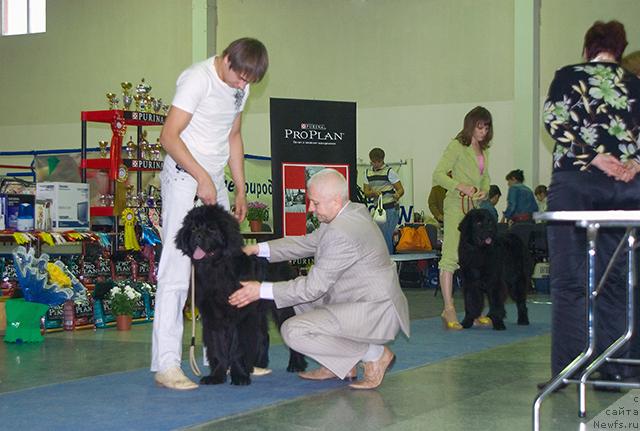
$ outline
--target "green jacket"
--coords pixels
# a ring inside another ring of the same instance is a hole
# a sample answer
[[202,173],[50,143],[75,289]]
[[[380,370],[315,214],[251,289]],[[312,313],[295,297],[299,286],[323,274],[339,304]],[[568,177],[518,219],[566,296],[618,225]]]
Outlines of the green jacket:
[[[450,200],[459,199],[459,193],[456,189],[456,186],[461,183],[468,184],[474,186],[479,190],[488,193],[490,185],[489,168],[489,154],[488,150],[483,150],[484,158],[484,169],[481,175],[476,156],[471,146],[464,146],[458,140],[454,139],[447,146],[433,174],[432,180],[434,184],[444,187],[448,192],[445,199]],[[452,178],[447,175],[448,171],[452,171]]]

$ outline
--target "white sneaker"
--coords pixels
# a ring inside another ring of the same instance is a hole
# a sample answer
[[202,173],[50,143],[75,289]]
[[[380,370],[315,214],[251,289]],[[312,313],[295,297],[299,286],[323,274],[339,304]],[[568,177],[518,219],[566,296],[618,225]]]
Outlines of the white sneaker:
[[198,385],[188,378],[179,367],[173,367],[161,372],[157,372],[155,375],[155,381],[158,386],[176,390],[190,390],[198,388]]
[[252,376],[259,377],[267,375],[272,373],[272,369],[256,367],[253,367],[253,371],[251,373]]
[[[256,367],[253,367],[253,371],[251,372],[251,376],[258,377],[264,376],[272,373],[272,369]],[[230,375],[230,369],[227,369],[227,375]]]

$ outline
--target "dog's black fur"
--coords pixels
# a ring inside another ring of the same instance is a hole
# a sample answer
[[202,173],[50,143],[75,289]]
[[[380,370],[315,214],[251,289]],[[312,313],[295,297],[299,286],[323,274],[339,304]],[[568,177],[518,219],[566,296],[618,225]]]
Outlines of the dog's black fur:
[[[190,257],[195,269],[196,302],[202,318],[203,336],[210,368],[210,375],[201,378],[201,384],[218,384],[226,382],[227,370],[230,370],[231,383],[235,385],[247,385],[251,383],[250,375],[254,366],[266,367],[268,363],[268,345],[267,310],[273,306],[273,301],[259,301],[242,308],[236,308],[228,303],[229,296],[241,287],[240,281],[250,280],[265,281],[279,281],[293,277],[292,268],[287,264],[268,264],[266,259],[245,255],[242,250],[243,242],[236,219],[219,205],[206,205],[193,208],[186,216],[176,238],[177,248]],[[292,351],[288,371],[304,371],[307,365],[304,356]],[[281,310],[277,315],[278,326],[294,313],[292,308]]]
[[468,212],[459,225],[460,237],[458,253],[465,305],[465,317],[461,323],[464,328],[469,328],[480,315],[484,306],[484,295],[488,297],[489,307],[488,317],[492,319],[493,329],[498,330],[506,329],[504,321],[506,315],[504,304],[508,294],[516,304],[518,313],[517,324],[522,325],[529,325],[526,302],[527,292],[531,285],[532,264],[527,250],[522,242],[516,235],[509,233],[498,235],[497,223],[489,211],[482,209],[473,209]]

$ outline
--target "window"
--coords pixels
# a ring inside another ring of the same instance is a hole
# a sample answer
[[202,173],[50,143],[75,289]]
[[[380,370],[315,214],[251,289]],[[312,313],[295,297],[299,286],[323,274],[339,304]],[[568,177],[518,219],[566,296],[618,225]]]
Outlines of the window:
[[46,31],[46,0],[2,0],[2,36],[36,33],[41,33]]

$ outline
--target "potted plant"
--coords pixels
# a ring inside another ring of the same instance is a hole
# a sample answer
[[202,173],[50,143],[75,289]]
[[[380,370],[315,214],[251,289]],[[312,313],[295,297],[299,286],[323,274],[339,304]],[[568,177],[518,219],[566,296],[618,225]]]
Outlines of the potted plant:
[[141,294],[127,284],[124,287],[116,286],[111,289],[109,293],[111,311],[116,316],[117,328],[119,330],[129,330],[131,327],[132,317],[137,301],[141,298]]
[[252,232],[260,232],[262,229],[262,222],[267,221],[269,216],[268,207],[265,203],[257,201],[253,201],[248,203],[248,207],[247,218],[249,221],[250,227]]

